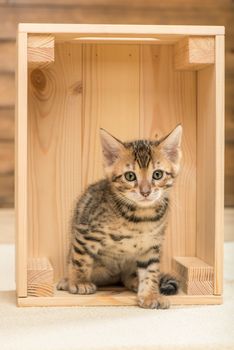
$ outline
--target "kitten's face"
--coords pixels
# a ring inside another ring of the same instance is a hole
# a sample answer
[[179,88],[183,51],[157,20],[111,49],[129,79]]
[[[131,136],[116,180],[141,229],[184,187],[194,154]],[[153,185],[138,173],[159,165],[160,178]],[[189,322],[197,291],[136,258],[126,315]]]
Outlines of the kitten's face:
[[146,207],[151,206],[162,199],[170,187],[172,187],[174,180],[178,173],[180,160],[181,156],[180,147],[182,129],[180,125],[174,131],[161,141],[139,140],[127,143],[122,143],[106,132],[102,130],[101,132],[103,151],[105,163],[104,164],[106,174],[112,183],[113,188],[120,194],[127,199],[142,207]]

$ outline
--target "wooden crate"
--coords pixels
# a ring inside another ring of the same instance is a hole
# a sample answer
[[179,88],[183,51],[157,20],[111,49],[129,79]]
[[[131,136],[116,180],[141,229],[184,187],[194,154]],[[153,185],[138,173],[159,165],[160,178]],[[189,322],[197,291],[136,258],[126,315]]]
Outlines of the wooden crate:
[[[17,244],[17,299],[20,306],[67,305],[136,305],[136,295],[123,289],[107,288],[89,296],[72,295],[50,289],[46,296],[32,296],[27,293],[31,290],[28,267],[28,261],[33,262],[34,276],[42,276],[42,284],[46,283],[46,291],[52,276],[54,284],[66,273],[66,258],[69,242],[69,221],[76,198],[88,184],[102,177],[101,155],[98,129],[102,127],[123,140],[144,137],[158,137],[168,132],[178,123],[182,123],[184,129],[182,170],[172,194],[172,210],[165,242],[162,270],[167,272],[173,269],[183,278],[184,290],[180,295],[170,297],[172,304],[216,304],[222,302],[223,240],[224,107],[224,27],[196,26],[113,25],[19,24],[18,37],[17,107],[16,118],[16,222]],[[45,266],[49,266],[47,273]]]

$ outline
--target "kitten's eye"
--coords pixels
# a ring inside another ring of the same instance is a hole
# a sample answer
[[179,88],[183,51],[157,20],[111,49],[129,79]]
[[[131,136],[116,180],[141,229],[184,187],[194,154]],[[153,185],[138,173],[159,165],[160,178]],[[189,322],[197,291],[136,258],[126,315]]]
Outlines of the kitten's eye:
[[163,171],[161,170],[155,170],[153,173],[153,179],[158,180],[162,178],[163,176]]
[[136,176],[134,172],[129,171],[124,174],[126,180],[129,181],[135,181],[136,180]]

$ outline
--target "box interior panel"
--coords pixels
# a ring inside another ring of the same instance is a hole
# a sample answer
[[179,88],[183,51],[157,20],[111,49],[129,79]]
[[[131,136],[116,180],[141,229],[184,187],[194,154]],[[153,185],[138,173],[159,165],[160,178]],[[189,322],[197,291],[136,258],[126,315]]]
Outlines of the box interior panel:
[[103,177],[102,157],[100,143],[99,128],[101,127],[105,129],[115,136],[122,140],[134,139],[139,137],[139,54],[139,45],[101,45],[83,44],[83,105],[82,116],[83,154],[81,170],[82,172],[82,182],[83,188],[94,181]]
[[[216,194],[215,188],[216,150],[215,146],[216,142],[216,128],[215,124],[216,116],[215,75],[215,66],[213,65],[198,72],[198,112],[197,121],[198,125],[197,152],[198,161],[197,166],[199,176],[197,178],[197,187],[199,190],[197,194],[197,256],[204,261],[214,267],[215,251],[215,216]],[[221,215],[221,213],[217,213],[216,215]]]
[[68,242],[68,224],[74,199],[81,192],[81,177],[80,170],[82,150],[81,122],[82,104],[82,96],[78,87],[82,79],[82,71],[81,46],[64,45],[56,47],[56,62],[47,69],[36,69],[29,71],[29,93],[28,116],[29,120],[28,133],[28,153],[29,157],[28,172],[28,251],[30,257],[45,256],[49,258],[54,267],[56,279],[64,270]]
[[140,110],[140,124],[141,136],[154,138],[156,131],[159,138],[167,133],[174,128],[177,124],[181,123],[183,127],[183,132],[182,149],[183,155],[181,172],[171,194],[171,211],[164,249],[164,254],[163,269],[167,271],[171,269],[171,261],[170,257],[177,256],[196,256],[196,127],[196,72],[179,71],[175,71],[174,66],[174,47],[170,45],[166,46],[154,45],[143,45],[141,49]]
[[173,45],[146,45],[55,43],[55,63],[47,67],[40,67],[29,70],[28,136],[29,140],[28,147],[28,253],[30,257],[45,256],[49,258],[54,268],[56,280],[64,274],[66,269],[66,258],[69,242],[69,223],[76,198],[88,184],[102,177],[102,163],[98,128],[103,127],[120,139],[124,140],[142,137],[154,137],[157,132],[159,137],[168,133],[179,123],[183,124],[184,131],[183,142],[183,161],[181,173],[172,194],[171,216],[165,243],[163,269],[170,270],[172,256],[196,256],[196,94],[196,72],[175,72],[173,65]]

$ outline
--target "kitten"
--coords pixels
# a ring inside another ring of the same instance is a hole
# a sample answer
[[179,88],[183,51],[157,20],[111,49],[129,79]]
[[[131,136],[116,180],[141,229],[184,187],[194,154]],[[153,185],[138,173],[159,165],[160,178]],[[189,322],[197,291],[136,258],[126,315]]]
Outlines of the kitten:
[[72,235],[68,261],[68,277],[61,280],[57,286],[58,290],[67,290],[71,293],[84,294],[94,293],[99,286],[121,282],[129,289],[137,292],[138,306],[146,308],[169,308],[169,300],[161,294],[177,294],[179,286],[177,280],[167,275],[160,275],[160,259],[164,234],[167,223],[169,200],[169,192],[179,171],[180,166],[181,152],[180,148],[182,132],[182,128],[179,124],[169,135],[158,141],[140,140],[129,142],[122,142],[114,137],[104,130],[100,130],[106,178],[89,186],[78,202],[75,209],[72,224]]

